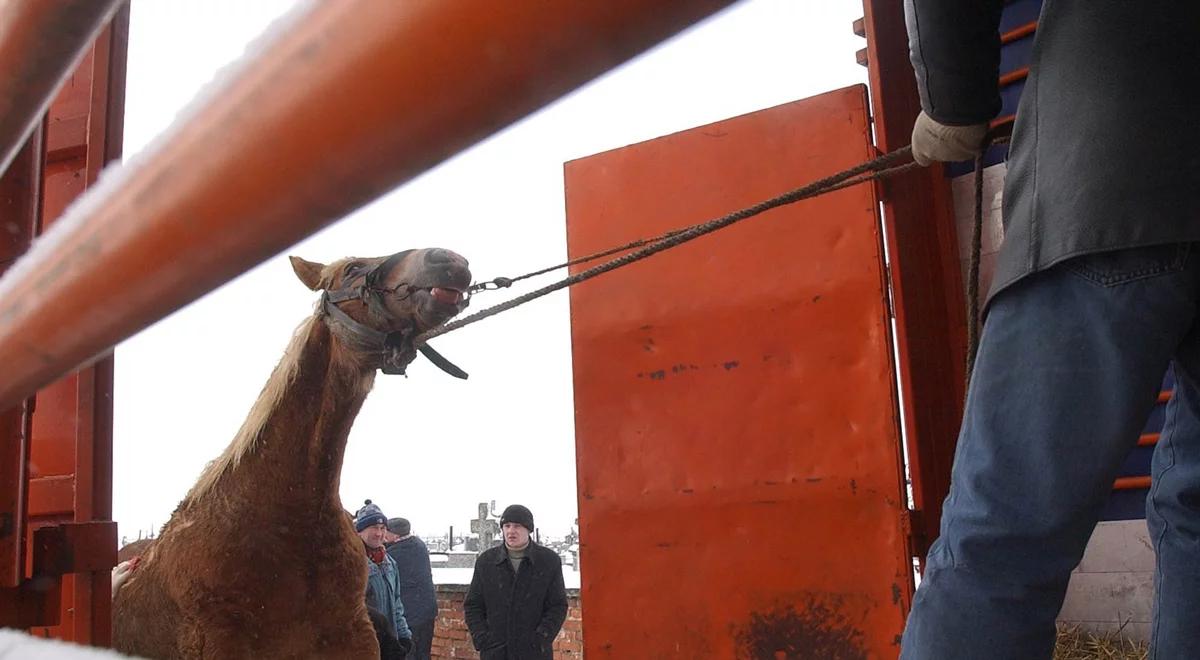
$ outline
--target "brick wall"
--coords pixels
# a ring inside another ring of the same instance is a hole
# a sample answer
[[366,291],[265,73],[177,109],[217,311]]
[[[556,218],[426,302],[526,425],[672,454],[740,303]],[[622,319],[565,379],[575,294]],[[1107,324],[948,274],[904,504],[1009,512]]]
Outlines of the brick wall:
[[[437,585],[438,617],[435,626],[432,657],[442,659],[479,658],[474,650],[464,621],[463,602],[467,589],[466,585]],[[567,589],[569,607],[567,618],[554,644],[555,660],[577,660],[583,658],[583,645],[581,621],[581,608],[578,589]]]

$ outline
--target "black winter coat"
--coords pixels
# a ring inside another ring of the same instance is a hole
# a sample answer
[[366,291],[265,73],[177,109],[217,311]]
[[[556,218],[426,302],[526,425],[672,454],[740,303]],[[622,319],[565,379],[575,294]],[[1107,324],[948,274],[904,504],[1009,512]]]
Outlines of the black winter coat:
[[410,627],[422,625],[435,620],[438,613],[435,589],[432,577],[429,552],[425,543],[417,536],[410,536],[389,546],[386,551],[396,563],[399,576],[400,594],[406,621]]
[[[1081,254],[1200,240],[1200,11],[1200,3],[1171,0],[1044,0],[1031,56],[1030,72],[1020,100],[1009,158],[1003,204],[1005,239],[996,266],[991,295],[1026,275]],[[1001,106],[997,83],[1000,60],[999,27],[1003,0],[905,0],[910,46],[924,110],[934,119],[950,125],[970,125],[994,118]]]
[[464,603],[465,618],[475,647],[481,653],[481,660],[553,660],[552,644],[566,617],[568,605],[562,571],[562,562],[557,553],[530,541],[519,572],[514,572],[503,544],[485,551],[477,557],[472,581]]
[[402,639],[397,638],[394,627],[388,617],[372,607],[368,606],[367,610],[379,645],[381,660],[405,660],[409,651],[412,647],[412,639]]

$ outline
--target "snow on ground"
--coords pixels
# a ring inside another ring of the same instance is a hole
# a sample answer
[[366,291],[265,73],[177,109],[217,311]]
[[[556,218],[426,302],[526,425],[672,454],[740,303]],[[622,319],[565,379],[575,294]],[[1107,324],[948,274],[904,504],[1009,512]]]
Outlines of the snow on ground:
[[[432,570],[434,583],[440,585],[470,585],[474,568],[440,568],[434,567]],[[564,585],[569,589],[580,589],[580,573],[569,566],[563,566]]]

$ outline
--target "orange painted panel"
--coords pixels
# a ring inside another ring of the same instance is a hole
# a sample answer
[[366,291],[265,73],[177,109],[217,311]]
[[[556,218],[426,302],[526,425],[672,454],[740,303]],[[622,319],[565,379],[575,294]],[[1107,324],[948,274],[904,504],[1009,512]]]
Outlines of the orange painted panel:
[[[877,196],[872,186],[862,185],[775,211],[573,288],[571,302],[585,639],[588,658],[895,657],[913,587]],[[566,167],[568,246],[573,257],[721,215],[871,158],[865,87],[856,86],[571,162]]]
[[[110,616],[109,567],[115,559],[115,529],[111,522],[111,476],[113,363],[110,356],[38,390],[32,422],[28,466],[27,531],[36,530],[44,536],[40,543],[34,542],[35,534],[25,534],[25,581],[17,589],[0,590],[0,625],[30,627],[34,634],[101,646],[108,646],[111,632]],[[44,123],[46,149],[41,190],[41,229],[54,225],[66,207],[94,183],[103,164],[119,157],[123,122],[124,76],[128,15],[127,5],[101,34],[57,94]],[[11,490],[15,485],[0,479],[0,490]],[[61,570],[74,571],[59,577]],[[54,586],[44,595],[47,584]]]

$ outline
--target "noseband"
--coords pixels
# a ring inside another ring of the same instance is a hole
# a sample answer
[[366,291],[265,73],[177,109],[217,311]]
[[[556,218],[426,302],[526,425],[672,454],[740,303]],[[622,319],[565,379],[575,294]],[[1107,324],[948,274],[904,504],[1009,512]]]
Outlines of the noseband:
[[[398,299],[402,300],[412,295],[414,289],[405,282],[390,288],[382,288],[378,283],[413,250],[408,250],[393,255],[372,268],[365,274],[362,285],[334,290],[325,290],[321,300],[322,310],[328,319],[330,328],[343,342],[356,351],[375,358],[371,363],[385,374],[406,375],[405,355],[413,353],[413,340],[417,333],[415,323],[411,322],[403,329],[390,332],[382,332],[356,321],[338,307],[339,303],[351,300],[362,300],[372,318],[383,319],[385,314],[383,295],[397,296],[402,288],[407,292]],[[469,375],[425,343],[416,350],[449,375],[466,380]]]

